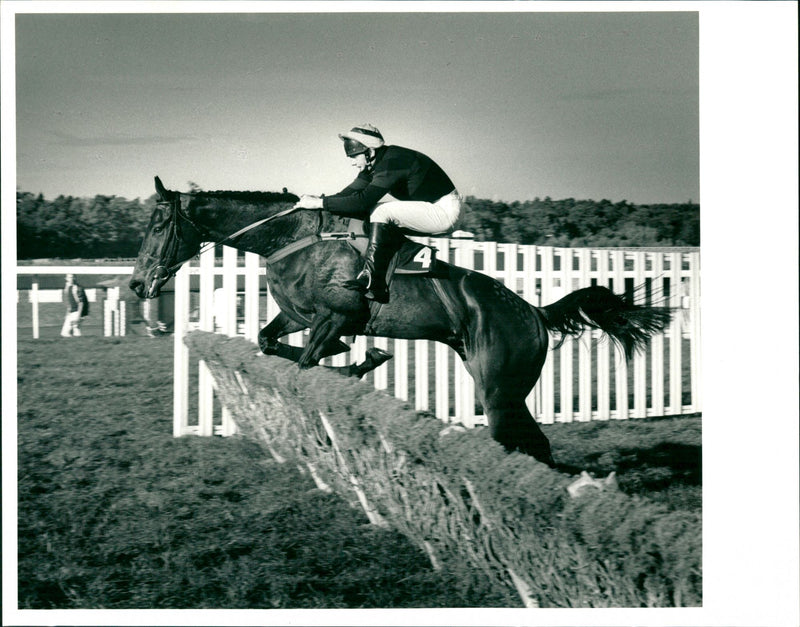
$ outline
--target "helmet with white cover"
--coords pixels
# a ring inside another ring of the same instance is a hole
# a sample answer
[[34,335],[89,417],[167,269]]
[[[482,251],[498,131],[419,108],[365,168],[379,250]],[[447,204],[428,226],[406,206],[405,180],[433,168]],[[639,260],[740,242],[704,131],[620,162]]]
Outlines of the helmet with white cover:
[[376,149],[384,145],[384,139],[380,131],[374,126],[370,124],[361,124],[342,134],[339,134],[339,138],[343,140],[345,152],[348,157],[353,157],[359,154],[367,153],[369,149]]

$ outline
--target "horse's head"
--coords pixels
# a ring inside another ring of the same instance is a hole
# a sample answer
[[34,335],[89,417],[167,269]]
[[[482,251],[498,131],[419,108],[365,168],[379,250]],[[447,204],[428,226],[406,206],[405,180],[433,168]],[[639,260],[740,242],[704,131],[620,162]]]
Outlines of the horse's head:
[[181,197],[179,192],[167,190],[156,176],[155,184],[160,200],[153,212],[137,258],[129,286],[141,298],[154,298],[159,296],[161,288],[175,273],[184,262],[199,252],[203,234],[200,228],[181,210]]

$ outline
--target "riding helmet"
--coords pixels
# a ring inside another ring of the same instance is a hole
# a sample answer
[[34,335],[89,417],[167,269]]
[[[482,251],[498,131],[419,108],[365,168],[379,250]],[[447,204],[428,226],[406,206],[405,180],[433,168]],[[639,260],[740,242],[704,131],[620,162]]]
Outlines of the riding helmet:
[[366,152],[370,149],[376,149],[384,145],[384,139],[381,133],[377,128],[370,124],[364,124],[353,127],[350,131],[338,135],[344,142],[344,148],[347,156],[352,157]]

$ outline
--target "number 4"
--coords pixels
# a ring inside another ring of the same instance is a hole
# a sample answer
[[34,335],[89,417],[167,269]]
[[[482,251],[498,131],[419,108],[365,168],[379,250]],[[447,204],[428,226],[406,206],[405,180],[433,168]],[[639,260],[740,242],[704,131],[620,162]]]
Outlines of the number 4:
[[425,247],[420,250],[414,258],[413,261],[419,263],[423,269],[428,269],[431,264],[431,248]]

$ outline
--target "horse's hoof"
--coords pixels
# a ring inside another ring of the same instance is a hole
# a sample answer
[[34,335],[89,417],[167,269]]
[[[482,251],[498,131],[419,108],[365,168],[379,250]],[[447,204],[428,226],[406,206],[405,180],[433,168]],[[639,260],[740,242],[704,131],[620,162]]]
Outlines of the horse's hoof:
[[572,498],[576,498],[589,489],[600,491],[618,491],[619,489],[615,472],[611,472],[607,478],[599,480],[592,478],[586,471],[582,471],[580,477],[568,486],[567,490]]
[[270,343],[259,338],[258,341],[258,345],[261,352],[265,355],[271,355],[276,354],[277,350],[275,344],[270,344]]
[[468,430],[461,425],[451,425],[439,431],[439,437],[441,438],[452,433],[461,432],[465,432]]
[[367,350],[364,362],[366,364],[371,368],[376,368],[393,357],[393,355],[378,348],[373,347]]

